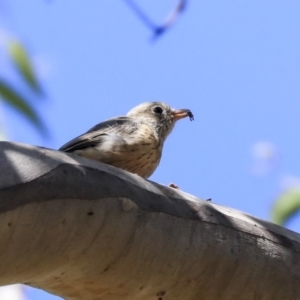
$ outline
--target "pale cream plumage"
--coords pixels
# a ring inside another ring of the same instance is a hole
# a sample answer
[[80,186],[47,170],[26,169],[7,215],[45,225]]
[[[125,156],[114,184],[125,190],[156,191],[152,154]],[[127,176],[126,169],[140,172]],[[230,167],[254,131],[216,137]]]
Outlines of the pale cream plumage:
[[110,165],[120,168],[147,178],[155,171],[160,161],[162,153],[163,145],[167,137],[174,127],[177,120],[189,116],[192,121],[194,117],[189,109],[174,110],[166,104],[161,102],[146,102],[134,108],[124,117],[113,118],[98,124],[82,135],[72,140],[60,148],[59,150],[67,152],[72,152],[78,155],[91,159],[97,160]]

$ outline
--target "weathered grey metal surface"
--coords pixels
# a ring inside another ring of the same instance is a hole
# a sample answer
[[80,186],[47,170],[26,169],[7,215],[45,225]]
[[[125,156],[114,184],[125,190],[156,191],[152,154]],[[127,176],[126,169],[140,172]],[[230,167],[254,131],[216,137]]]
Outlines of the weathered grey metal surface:
[[23,283],[39,287],[68,299],[85,300],[105,299],[109,300],[122,299],[182,299],[187,300],[214,299],[269,299],[297,299],[300,293],[300,237],[296,233],[237,211],[200,200],[188,194],[145,180],[137,176],[103,164],[52,150],[0,141],[0,284]]

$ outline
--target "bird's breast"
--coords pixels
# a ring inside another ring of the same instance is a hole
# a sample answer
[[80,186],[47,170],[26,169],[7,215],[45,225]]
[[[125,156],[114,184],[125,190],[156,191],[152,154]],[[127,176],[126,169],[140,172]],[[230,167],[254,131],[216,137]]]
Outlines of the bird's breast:
[[162,152],[162,146],[154,130],[146,125],[141,125],[139,128],[130,134],[125,134],[117,137],[109,136],[100,144],[93,148],[84,150],[85,153],[78,153],[82,150],[77,151],[77,154],[93,159],[95,159],[107,164],[120,168],[139,175],[144,178],[148,178],[155,170],[159,164]]
[[158,138],[156,134],[152,129],[145,125],[141,125],[139,129],[130,135],[124,138],[124,145],[121,145],[114,149],[112,156],[105,162],[107,163],[128,171],[139,175],[142,177],[147,178],[154,172],[158,165],[160,161],[162,151],[162,147]]

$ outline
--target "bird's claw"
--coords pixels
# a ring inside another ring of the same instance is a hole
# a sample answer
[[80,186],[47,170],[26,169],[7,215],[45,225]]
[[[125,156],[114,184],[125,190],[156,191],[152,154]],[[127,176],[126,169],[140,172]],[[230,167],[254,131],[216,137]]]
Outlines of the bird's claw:
[[168,186],[171,188],[173,188],[179,190],[180,189],[179,186],[175,185],[174,183],[170,183]]

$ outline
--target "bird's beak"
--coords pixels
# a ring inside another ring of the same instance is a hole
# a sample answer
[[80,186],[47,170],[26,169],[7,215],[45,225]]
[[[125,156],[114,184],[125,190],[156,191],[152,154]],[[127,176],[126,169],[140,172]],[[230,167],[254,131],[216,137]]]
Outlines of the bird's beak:
[[192,113],[189,109],[180,109],[178,110],[173,110],[171,114],[172,114],[173,117],[176,121],[186,117],[189,117],[191,121],[194,120],[194,117]]

